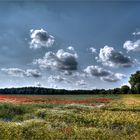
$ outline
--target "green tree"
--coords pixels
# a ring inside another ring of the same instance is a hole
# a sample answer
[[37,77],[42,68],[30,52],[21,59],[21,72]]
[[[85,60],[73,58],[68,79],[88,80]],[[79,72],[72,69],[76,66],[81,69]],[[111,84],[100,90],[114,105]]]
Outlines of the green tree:
[[126,85],[123,85],[120,90],[121,94],[125,94],[129,93],[130,89],[130,87]]
[[140,93],[140,71],[136,71],[136,73],[131,75],[130,79],[129,80],[130,86],[131,84],[131,89],[133,93]]

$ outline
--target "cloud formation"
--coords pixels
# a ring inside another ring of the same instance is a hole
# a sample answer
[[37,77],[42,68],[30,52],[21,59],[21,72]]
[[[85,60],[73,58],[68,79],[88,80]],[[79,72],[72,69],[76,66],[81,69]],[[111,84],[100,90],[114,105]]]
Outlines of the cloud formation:
[[91,76],[99,77],[100,79],[105,81],[112,82],[116,82],[126,77],[124,76],[126,75],[119,73],[114,73],[108,70],[102,68],[98,66],[88,66],[85,70],[84,68],[84,72]]
[[75,51],[74,48],[75,47],[69,46],[67,49],[71,51]]
[[33,78],[41,77],[41,73],[36,69],[30,69],[24,70],[17,68],[2,68],[1,71],[5,72],[9,75],[17,77],[35,77]]
[[127,50],[128,52],[131,51],[135,52],[140,51],[140,40],[132,41],[129,40],[125,42],[123,46],[123,48]]
[[113,73],[111,74],[110,75],[105,77],[101,77],[101,81],[102,80],[109,82],[115,82],[119,81],[127,76],[123,75],[125,74],[117,73],[113,74],[115,73]]
[[66,79],[61,77],[63,76],[58,75],[54,76],[52,75],[48,77],[48,82],[61,82],[65,80]]
[[127,67],[131,67],[133,63],[133,62],[130,57],[125,56],[123,53],[119,52],[116,51],[113,47],[105,46],[103,47],[105,48],[101,48],[100,51],[98,61],[101,62],[103,63],[101,64],[112,67],[117,66]]
[[85,80],[81,79],[82,80],[76,81],[76,85],[79,86],[85,86],[86,84]]
[[30,36],[31,40],[30,44],[30,48],[37,49],[43,47],[47,48],[52,46],[54,44],[54,40],[55,41],[53,36],[48,34],[48,32],[43,29],[37,30],[32,30],[34,29],[30,30],[30,34],[31,32]]
[[55,53],[50,51],[49,53],[48,51],[42,59],[36,59],[34,62],[34,64],[38,64],[40,67],[41,68],[48,68],[52,69],[65,70],[77,70],[78,63],[77,60],[78,56],[77,53],[71,53],[67,52],[62,49],[59,50]]
[[131,34],[135,36],[140,35],[140,31],[136,31],[138,32],[134,32]]
[[96,49],[94,47],[90,47],[89,49],[91,52],[92,53],[97,53]]
[[98,66],[87,66],[86,70],[85,68],[84,71],[84,72],[90,75],[98,77],[106,76],[110,75],[111,72],[102,68]]

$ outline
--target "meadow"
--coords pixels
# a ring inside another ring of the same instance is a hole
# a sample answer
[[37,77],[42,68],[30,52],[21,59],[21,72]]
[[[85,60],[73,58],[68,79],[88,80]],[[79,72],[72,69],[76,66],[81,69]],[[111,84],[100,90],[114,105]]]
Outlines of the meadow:
[[136,94],[119,95],[109,94],[103,95],[99,95],[51,95],[47,96],[43,95],[0,95],[0,140],[60,140],[86,140],[84,139],[95,140],[140,140],[140,95]]

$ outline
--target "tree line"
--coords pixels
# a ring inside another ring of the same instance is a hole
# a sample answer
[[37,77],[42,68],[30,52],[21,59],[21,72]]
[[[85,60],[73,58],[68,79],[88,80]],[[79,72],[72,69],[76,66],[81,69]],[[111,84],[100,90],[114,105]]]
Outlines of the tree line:
[[72,95],[87,94],[119,94],[120,92],[120,88],[110,89],[109,90],[101,89],[85,90],[73,90],[57,89],[48,88],[36,87],[23,87],[21,88],[8,88],[0,89],[0,94],[19,94],[34,95]]
[[26,94],[35,95],[71,95],[88,94],[128,94],[130,93],[135,94],[139,94],[140,92],[140,71],[136,71],[136,73],[132,74],[129,79],[130,87],[126,85],[123,85],[123,86],[119,88],[109,89],[108,90],[102,89],[85,90],[73,90],[57,89],[48,88],[38,87],[30,87],[14,88],[8,88],[0,89],[0,94],[24,94],[28,95]]

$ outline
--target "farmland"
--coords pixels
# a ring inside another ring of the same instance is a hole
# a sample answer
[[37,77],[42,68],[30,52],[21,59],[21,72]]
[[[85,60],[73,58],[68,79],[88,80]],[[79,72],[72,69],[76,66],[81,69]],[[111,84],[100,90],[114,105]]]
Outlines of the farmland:
[[50,96],[44,95],[0,95],[0,140],[48,140],[67,139],[71,140],[76,139],[82,140],[80,139],[113,140],[140,140],[140,95],[134,95],[130,94],[124,95],[115,95],[111,94],[103,95],[98,95],[48,95]]

